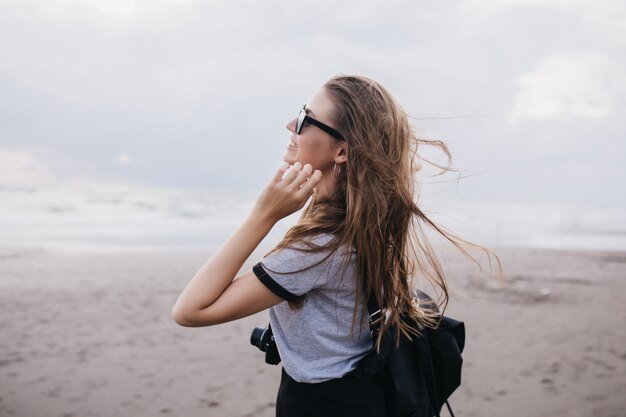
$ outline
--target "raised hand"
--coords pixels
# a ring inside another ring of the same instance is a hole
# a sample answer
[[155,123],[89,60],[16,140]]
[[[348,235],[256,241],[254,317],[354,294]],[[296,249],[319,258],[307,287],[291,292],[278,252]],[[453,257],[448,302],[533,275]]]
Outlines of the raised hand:
[[314,187],[321,181],[322,174],[320,170],[314,170],[310,164],[303,165],[297,161],[292,167],[285,163],[279,167],[275,174],[259,195],[252,211],[252,215],[259,216],[275,222],[301,209],[305,204],[314,192]]

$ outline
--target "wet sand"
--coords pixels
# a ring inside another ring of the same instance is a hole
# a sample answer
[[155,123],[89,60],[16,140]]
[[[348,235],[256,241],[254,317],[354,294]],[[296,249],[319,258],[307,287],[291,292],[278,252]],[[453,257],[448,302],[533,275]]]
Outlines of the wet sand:
[[[233,416],[273,416],[281,367],[264,364],[263,354],[248,343],[252,327],[267,325],[267,312],[215,327],[183,328],[169,318],[172,305],[193,274],[209,255],[203,252],[107,253],[68,254],[46,250],[0,248],[0,416]],[[504,286],[490,278],[486,262],[482,273],[462,257],[443,253],[452,295],[447,314],[465,321],[467,332],[462,386],[449,399],[457,416],[626,416],[626,253],[493,248],[501,258],[509,280]],[[265,253],[258,250],[244,268],[249,268]]]

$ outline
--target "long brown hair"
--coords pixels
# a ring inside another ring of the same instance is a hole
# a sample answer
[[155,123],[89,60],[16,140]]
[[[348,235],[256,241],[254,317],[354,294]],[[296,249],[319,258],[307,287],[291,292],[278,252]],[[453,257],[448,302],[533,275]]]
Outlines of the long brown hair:
[[[422,326],[435,327],[438,323],[437,318],[445,312],[449,297],[444,272],[422,226],[428,225],[445,238],[467,257],[480,266],[478,262],[463,248],[464,244],[494,255],[502,272],[501,264],[497,255],[488,249],[460,238],[431,221],[418,207],[415,197],[417,183],[415,175],[421,168],[420,159],[442,169],[442,174],[450,170],[451,156],[447,146],[441,141],[418,138],[408,119],[407,114],[386,89],[377,82],[365,76],[337,75],[323,84],[335,105],[335,113],[330,116],[334,125],[346,138],[348,154],[346,163],[342,167],[335,191],[331,196],[314,196],[302,213],[297,224],[288,230],[282,241],[270,252],[299,243],[306,243],[310,251],[330,250],[332,254],[343,245],[356,251],[356,300],[352,323],[354,329],[363,286],[363,278],[367,277],[365,300],[373,293],[378,304],[384,306],[387,319],[383,320],[375,343],[378,350],[386,327],[393,325],[397,326],[396,341],[399,341],[400,332],[417,334]],[[440,289],[436,309],[419,308],[413,301],[413,285],[418,271]],[[448,157],[448,166],[443,167],[420,157],[417,151],[422,144],[439,147]],[[330,233],[336,237],[328,245],[319,248],[306,242],[308,238],[319,233]],[[413,328],[400,319],[405,314],[415,318],[419,328]],[[298,308],[307,298],[303,297],[289,303],[292,308]],[[351,251],[346,251],[343,264],[347,263]]]

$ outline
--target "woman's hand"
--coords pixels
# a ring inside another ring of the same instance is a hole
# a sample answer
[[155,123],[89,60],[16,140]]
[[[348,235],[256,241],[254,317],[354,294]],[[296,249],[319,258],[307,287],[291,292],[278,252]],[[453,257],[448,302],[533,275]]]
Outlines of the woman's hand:
[[252,210],[251,215],[267,219],[272,222],[276,222],[285,217],[301,209],[314,192],[314,187],[321,181],[322,174],[320,170],[313,171],[311,164],[305,164],[303,168],[301,162],[296,162],[291,168],[287,162],[281,165],[274,176],[261,192]]

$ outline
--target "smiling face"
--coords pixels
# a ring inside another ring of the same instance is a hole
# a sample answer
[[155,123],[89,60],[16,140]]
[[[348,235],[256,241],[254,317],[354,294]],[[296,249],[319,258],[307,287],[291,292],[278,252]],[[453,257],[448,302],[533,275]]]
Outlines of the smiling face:
[[[286,125],[291,134],[283,160],[292,165],[298,161],[303,164],[310,163],[316,169],[321,170],[323,174],[332,170],[335,162],[340,163],[344,162],[345,158],[340,156],[341,147],[345,146],[345,142],[337,140],[328,133],[312,124],[305,123],[299,136],[296,132],[297,116]],[[307,104],[308,115],[329,126],[335,127],[331,117],[335,110],[335,106],[326,90],[322,86],[311,98]]]

